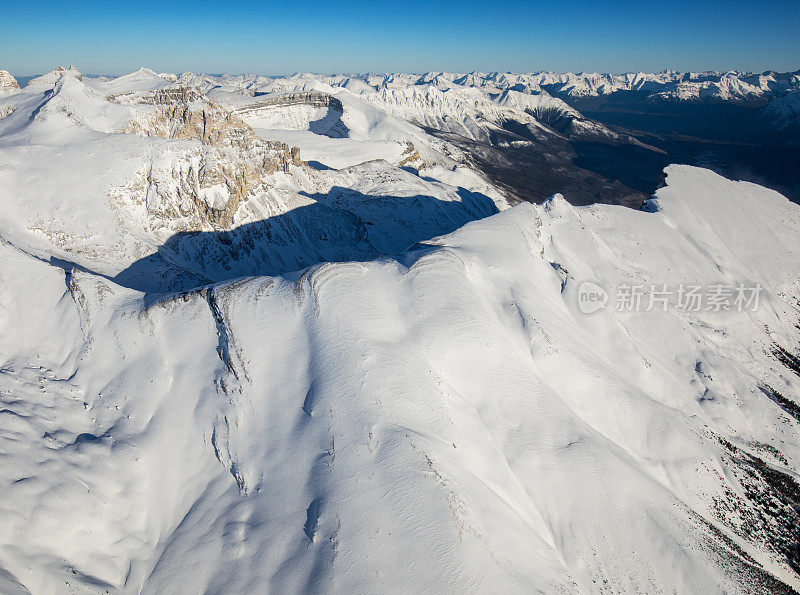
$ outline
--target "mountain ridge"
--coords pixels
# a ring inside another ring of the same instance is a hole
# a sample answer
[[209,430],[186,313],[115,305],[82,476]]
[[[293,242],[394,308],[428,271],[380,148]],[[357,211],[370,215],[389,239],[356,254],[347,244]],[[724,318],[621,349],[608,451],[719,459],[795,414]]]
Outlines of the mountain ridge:
[[[800,400],[800,381],[771,354],[772,345],[796,345],[800,285],[790,259],[799,252],[800,209],[775,192],[742,182],[730,182],[704,169],[669,167],[665,184],[644,212],[614,206],[574,207],[557,195],[540,206],[523,204],[387,259],[316,265],[297,275],[241,278],[147,301],[144,294],[76,269],[67,273],[4,245],[3,284],[25,299],[2,298],[3,427],[23,441],[3,441],[3,517],[12,519],[13,535],[1,534],[4,589],[52,590],[66,582],[81,590],[164,591],[179,584],[192,590],[314,589],[451,588],[586,591],[601,583],[611,588],[786,590],[800,586],[791,547],[792,499],[797,497],[798,421],[763,391],[777,390],[788,404]],[[615,284],[725,279],[762,283],[764,300],[757,312],[619,311],[612,304],[590,315],[579,312],[578,285],[587,277],[610,289]],[[74,530],[63,540],[52,530],[68,512]],[[33,321],[22,336],[14,330],[15,320]],[[733,231],[746,234],[747,244],[729,241]]]

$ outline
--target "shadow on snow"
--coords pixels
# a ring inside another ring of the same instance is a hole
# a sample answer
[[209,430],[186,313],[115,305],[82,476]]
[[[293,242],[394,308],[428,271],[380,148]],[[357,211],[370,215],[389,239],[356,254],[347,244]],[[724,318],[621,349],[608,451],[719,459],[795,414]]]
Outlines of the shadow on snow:
[[302,194],[315,201],[282,214],[225,231],[180,232],[169,238],[156,252],[133,263],[112,279],[118,284],[147,293],[160,293],[184,291],[207,284],[245,276],[278,275],[300,270],[320,262],[366,261],[400,252],[417,242],[454,231],[469,221],[489,216],[498,211],[490,197],[458,188],[459,200],[447,201],[424,195],[403,197],[366,195],[347,188],[335,187],[327,194]]

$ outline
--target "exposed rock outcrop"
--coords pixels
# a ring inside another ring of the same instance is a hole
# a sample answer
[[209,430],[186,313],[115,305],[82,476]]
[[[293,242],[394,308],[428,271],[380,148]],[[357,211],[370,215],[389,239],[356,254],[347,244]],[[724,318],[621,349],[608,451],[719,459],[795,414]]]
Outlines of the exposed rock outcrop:
[[424,169],[426,166],[419,153],[412,142],[408,141],[405,148],[400,157],[400,160],[397,165],[398,167],[411,166],[415,167],[418,169]]
[[298,166],[302,165],[304,162],[300,158],[300,148],[295,146],[290,149],[291,161],[293,165]]
[[0,70],[0,93],[12,93],[16,92],[20,90],[17,80],[8,72],[4,70]]
[[266,97],[255,103],[239,109],[238,112],[243,113],[254,110],[261,109],[268,106],[279,107],[277,106],[308,105],[314,107],[330,107],[338,111],[343,112],[343,105],[339,99],[327,93],[311,92],[305,92],[301,93],[294,93],[270,97]]
[[155,105],[173,105],[179,103],[189,103],[200,99],[204,96],[199,89],[191,87],[170,87],[172,88],[159,89],[148,93],[144,93],[132,91],[110,96],[107,98],[111,101],[125,105],[140,105],[144,104]]
[[172,162],[169,168],[162,167],[165,160],[163,155],[150,166],[145,178],[148,211],[164,217],[179,217],[185,220],[184,229],[201,229],[209,225],[219,229],[232,226],[239,203],[258,188],[268,175],[278,172],[288,173],[290,165],[302,165],[298,150],[280,142],[263,140],[239,117],[206,98],[196,89],[180,87],[160,90],[133,98],[129,96],[114,98],[118,101],[154,105],[155,109],[142,117],[131,120],[122,132],[141,136],[200,141],[202,145],[199,149]]

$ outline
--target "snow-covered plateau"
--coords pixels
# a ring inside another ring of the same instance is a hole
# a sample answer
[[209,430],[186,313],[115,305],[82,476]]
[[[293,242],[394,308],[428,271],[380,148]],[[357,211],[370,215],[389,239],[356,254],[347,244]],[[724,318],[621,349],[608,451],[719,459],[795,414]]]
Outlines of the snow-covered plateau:
[[[641,144],[586,117],[540,87],[545,75],[399,75],[258,77],[157,74],[145,69],[117,78],[91,78],[63,67],[18,87],[12,76],[0,78],[0,593],[520,592],[789,593],[800,590],[800,209],[776,191],[683,164],[666,167],[663,185],[638,209],[612,205],[573,206],[559,193],[538,204],[507,199],[440,130],[493,145],[581,138],[604,143]],[[684,287],[757,289],[756,301],[689,307],[679,299]],[[621,290],[650,287],[638,303],[617,304]],[[645,75],[625,82],[642,87],[654,82]],[[587,309],[586,288],[602,298]],[[654,286],[670,297],[652,303]]]

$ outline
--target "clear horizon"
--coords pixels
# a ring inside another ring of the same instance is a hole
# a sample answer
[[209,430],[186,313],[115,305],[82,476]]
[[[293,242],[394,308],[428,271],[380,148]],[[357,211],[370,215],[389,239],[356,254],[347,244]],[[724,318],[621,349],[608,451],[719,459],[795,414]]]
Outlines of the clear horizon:
[[[514,71],[510,70],[480,71],[475,70],[467,71],[432,70],[428,71],[378,71],[344,72],[297,71],[280,73],[246,72],[212,72],[200,70],[167,71],[156,69],[143,65],[130,71],[118,72],[94,72],[82,70],[78,64],[57,64],[47,71],[32,73],[16,73],[12,71],[6,71],[18,79],[28,79],[41,76],[59,67],[75,66],[83,76],[96,77],[117,77],[129,74],[142,68],[146,68],[158,74],[170,74],[179,75],[190,72],[199,75],[218,76],[222,75],[241,76],[262,76],[270,78],[279,78],[302,74],[311,74],[323,76],[338,76],[351,75],[355,76],[370,75],[387,75],[398,74],[423,75],[431,73],[464,74],[478,73],[483,74],[501,73],[516,74],[536,74],[540,72],[551,72],[559,74],[585,74],[622,75],[643,72],[654,74],[668,70],[684,73],[729,72],[737,69],[721,70],[680,70],[671,68],[647,71],[580,71],[576,70],[570,71],[541,70],[531,71]],[[800,67],[784,71],[772,68],[768,69],[753,71],[738,69],[738,72],[749,72],[755,74],[771,71],[781,73],[800,73]]]
[[783,0],[738,3],[677,1],[669,4],[625,1],[611,4],[588,0],[562,4],[512,1],[501,6],[478,0],[459,2],[411,2],[401,6],[380,6],[359,1],[333,5],[314,1],[300,4],[240,2],[223,6],[206,0],[192,3],[181,0],[168,5],[145,2],[123,7],[92,1],[71,6],[51,1],[24,4],[16,1],[4,8],[5,31],[0,43],[0,68],[22,77],[45,73],[60,65],[75,64],[82,72],[119,75],[145,66],[159,72],[254,73],[276,75],[298,72],[539,72],[657,72],[668,68],[680,71],[794,71],[800,68],[800,3]]

